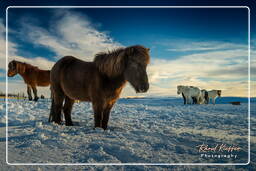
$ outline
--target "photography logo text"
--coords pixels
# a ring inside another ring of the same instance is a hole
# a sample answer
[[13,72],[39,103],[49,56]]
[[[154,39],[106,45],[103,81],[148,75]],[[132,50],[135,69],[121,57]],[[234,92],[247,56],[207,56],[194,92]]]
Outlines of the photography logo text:
[[222,144],[218,144],[211,146],[203,143],[203,144],[196,146],[198,149],[199,154],[200,152],[200,157],[205,158],[234,158],[236,159],[238,157],[237,152],[241,151],[241,148],[237,146],[233,145]]

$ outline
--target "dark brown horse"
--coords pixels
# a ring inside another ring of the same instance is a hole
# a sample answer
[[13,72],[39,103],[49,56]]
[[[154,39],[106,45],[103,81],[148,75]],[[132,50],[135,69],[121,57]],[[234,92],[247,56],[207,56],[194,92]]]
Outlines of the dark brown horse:
[[[59,60],[53,67],[51,71],[51,87],[53,98],[49,120],[61,124],[61,112],[63,107],[66,125],[73,125],[71,118],[71,112],[74,100],[87,101],[91,101],[93,106],[95,127],[100,127],[104,129],[107,129],[110,111],[113,106],[119,97],[120,94],[127,81],[131,83],[136,92],[140,93],[148,91],[149,85],[146,70],[147,65],[150,59],[149,53],[149,49],[139,45],[125,48],[120,48],[111,52],[105,53],[100,53],[96,55],[93,62],[86,62],[71,56],[66,56]],[[66,103],[63,105],[64,98]]]
[[34,101],[37,101],[38,99],[36,86],[49,86],[50,84],[50,71],[48,70],[42,70],[35,66],[17,61],[14,60],[10,62],[8,66],[8,77],[12,77],[16,75],[16,74],[20,74],[23,77],[24,81],[27,85],[27,92],[29,100],[32,100],[31,89],[32,88],[34,95]]

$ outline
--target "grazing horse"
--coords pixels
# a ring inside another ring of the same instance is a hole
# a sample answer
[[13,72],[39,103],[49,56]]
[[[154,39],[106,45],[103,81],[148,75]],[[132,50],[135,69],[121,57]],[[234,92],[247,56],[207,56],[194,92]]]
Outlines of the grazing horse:
[[210,90],[212,91],[208,91],[208,96],[209,98],[207,103],[209,103],[209,100],[212,99],[212,103],[215,104],[215,101],[217,97],[221,97],[221,90]]
[[12,77],[16,75],[16,74],[20,74],[27,85],[27,92],[29,100],[32,100],[31,89],[32,88],[34,95],[34,101],[36,101],[39,99],[37,95],[37,91],[36,86],[49,86],[50,84],[50,71],[48,70],[42,70],[35,66],[17,61],[13,60],[8,65],[8,77]]
[[[71,118],[71,111],[75,100],[92,102],[92,105],[94,113],[94,126],[103,128],[104,130],[107,129],[108,122],[111,109],[119,97],[120,94],[127,81],[130,83],[137,93],[141,93],[146,92],[149,88],[148,77],[146,71],[147,64],[149,63],[150,58],[149,53],[149,49],[139,45],[124,48],[120,48],[107,53],[100,53],[96,55],[93,62],[86,62],[71,56],[66,56],[59,60],[52,68],[50,77],[51,81],[51,89],[53,97],[49,120],[59,124],[61,123],[61,114],[62,108],[65,118],[65,125],[69,126],[73,125]],[[65,101],[64,107],[63,104],[64,99]]]

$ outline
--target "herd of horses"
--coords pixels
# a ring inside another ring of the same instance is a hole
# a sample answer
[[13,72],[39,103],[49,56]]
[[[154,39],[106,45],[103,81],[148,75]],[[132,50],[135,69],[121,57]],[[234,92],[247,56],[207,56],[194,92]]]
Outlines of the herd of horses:
[[217,97],[221,97],[221,90],[213,90],[209,91],[205,90],[206,89],[201,90],[197,87],[191,86],[186,86],[181,85],[177,86],[177,94],[182,94],[183,100],[184,100],[184,104],[208,104],[211,98],[213,104],[215,104],[215,101]]
[[[92,102],[92,105],[94,113],[94,126],[107,129],[108,122],[111,109],[118,99],[122,90],[127,82],[129,82],[137,93],[145,93],[149,88],[148,78],[146,70],[150,60],[149,48],[139,45],[124,48],[120,48],[107,52],[103,52],[96,54],[92,62],[88,62],[80,60],[72,56],[65,56],[55,63],[51,70],[42,70],[32,65],[14,60],[9,63],[8,68],[8,77],[12,77],[19,73],[23,77],[24,81],[27,85],[27,92],[29,100],[32,100],[31,88],[33,91],[34,97],[34,101],[38,101],[37,91],[36,86],[50,86],[51,96],[51,106],[49,118],[49,122],[54,122],[58,124],[62,124],[62,112],[64,113],[65,121],[65,125],[72,126],[71,111],[75,100]],[[191,103],[191,99],[194,99],[195,103],[199,104],[203,103],[202,101],[208,97],[214,98],[216,93],[220,96],[221,91],[219,90],[208,91],[208,92],[192,86],[178,86],[178,94],[182,93],[184,100],[184,104]]]

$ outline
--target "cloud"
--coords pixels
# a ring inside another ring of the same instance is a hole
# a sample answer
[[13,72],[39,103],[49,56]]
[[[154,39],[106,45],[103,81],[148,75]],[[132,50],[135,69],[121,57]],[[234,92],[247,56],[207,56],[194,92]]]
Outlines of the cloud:
[[[170,46],[165,48],[170,55],[173,53],[180,53],[183,55],[175,59],[161,59],[160,56],[153,57],[147,70],[149,76],[150,86],[149,93],[137,95],[154,96],[176,96],[176,86],[180,84],[197,86],[206,89],[220,89],[224,90],[223,95],[232,96],[247,96],[247,74],[248,58],[247,45],[232,43],[212,41],[198,42],[191,40],[184,41],[175,41],[175,43],[166,43],[165,46]],[[9,41],[9,60],[16,59],[38,66],[43,69],[50,69],[58,59],[66,55],[71,55],[87,61],[92,61],[96,53],[103,51],[110,50],[117,47],[124,46],[110,37],[107,31],[99,31],[95,25],[87,16],[68,10],[58,10],[53,13],[53,18],[49,18],[51,25],[49,29],[43,28],[28,18],[20,31],[21,35],[26,35],[25,40],[36,46],[42,46],[56,53],[54,57],[55,61],[51,61],[45,58],[38,56],[34,58],[27,58],[18,55],[18,45],[14,42]],[[26,87],[23,82],[15,82],[10,81],[11,90],[20,90],[25,91]],[[133,96],[137,94],[128,83],[126,87],[123,91],[122,96]],[[252,73],[256,71],[256,67],[255,51],[252,49],[251,58]],[[1,32],[0,44],[5,44],[5,39],[4,32]],[[0,55],[5,57],[5,48],[3,45],[0,49]],[[5,63],[0,63],[0,68],[5,68]],[[0,22],[0,28],[5,28],[2,22]],[[11,34],[18,34],[18,31]],[[49,92],[46,87],[45,92]],[[185,56],[183,52],[187,52]],[[252,82],[254,86],[256,82]]]
[[[165,43],[165,45],[171,47],[166,49],[168,51],[180,52],[195,51],[202,51],[219,50],[238,49],[243,49],[247,48],[247,45],[241,44],[232,43],[228,42],[212,41],[205,42],[196,41],[192,41],[187,40],[185,41],[175,41],[167,43]],[[189,43],[187,42],[189,41]]]
[[[248,50],[246,45],[237,44],[231,43],[219,42],[216,48],[213,43],[211,48],[216,50],[212,51],[209,50],[205,51],[201,51],[192,54],[180,56],[179,58],[171,59],[160,59],[156,57],[152,59],[148,69],[150,84],[153,89],[151,90],[151,94],[157,94],[160,92],[166,93],[166,95],[176,95],[176,89],[177,85],[192,85],[200,87],[206,89],[220,89],[224,90],[224,95],[229,96],[247,96],[248,78]],[[252,74],[256,69],[256,62],[253,56],[251,59],[251,68]],[[198,49],[206,47],[204,46],[200,46],[198,42],[197,47]],[[251,56],[255,55],[255,51],[253,49],[251,52]],[[211,42],[205,42],[206,46],[210,46]],[[255,75],[251,75],[252,78],[255,78]],[[252,81],[252,85],[256,84]]]
[[[106,33],[98,31],[89,20],[86,16],[79,15],[79,13],[71,12],[67,10],[56,10],[53,17],[58,17],[57,21],[52,28],[48,29],[48,30],[41,27],[36,24],[33,24],[33,18],[23,18],[22,22],[23,20],[22,28],[19,32],[17,31],[10,32],[10,36],[19,36],[23,38],[23,41],[27,41],[31,43],[35,46],[43,46],[55,52],[57,56],[54,57],[56,61],[61,57],[68,55],[72,55],[84,60],[91,61],[93,60],[95,54],[101,51],[105,51],[110,50],[114,48],[123,46],[117,42],[114,42]],[[42,69],[50,69],[54,65],[55,61],[51,61],[46,58],[40,57],[28,58],[18,55],[18,51],[19,45],[9,39],[8,46],[8,62],[14,59],[20,61],[28,63],[37,66]],[[9,91],[22,91],[26,92],[26,86],[23,81],[18,81],[9,80]],[[0,20],[0,44],[5,45],[5,27],[2,20]],[[1,46],[0,51],[1,61],[5,61],[5,46]],[[49,89],[40,87],[38,90],[43,89],[45,94],[49,95]],[[0,62],[0,68],[6,70],[5,62]],[[5,87],[3,81],[0,85],[2,90],[6,88]],[[22,36],[26,34],[26,37]]]
[[40,68],[41,69],[47,70],[51,70],[51,69],[55,62],[47,60],[47,59],[40,57],[31,58],[27,58],[20,56],[12,56],[7,60],[9,61],[13,60],[16,59],[14,60],[25,62],[31,64]]
[[67,11],[69,10],[57,10],[54,14],[54,18],[58,16],[58,19],[52,28],[47,30],[38,26],[31,24],[27,23],[23,26],[23,30],[28,36],[28,40],[36,44],[41,45],[50,49],[57,54],[57,59],[67,55],[71,55],[84,60],[91,61],[93,60],[95,54],[102,51],[106,51],[114,48],[123,46],[117,42],[113,41],[106,33],[99,31],[93,27],[93,25],[86,16],[83,16],[78,13]]
[[[20,61],[29,63],[33,65],[40,66],[38,67],[42,69],[46,69],[50,70],[54,63],[54,62],[42,57],[28,58],[27,58],[17,55],[17,51],[18,46],[16,43],[9,40],[8,43],[8,61],[15,60],[13,59]],[[0,44],[3,46],[0,46],[0,61],[1,59],[0,65],[0,69],[6,70],[6,63],[5,65],[6,57],[6,48],[5,43],[6,45],[5,34],[5,27],[1,18],[0,20]]]

